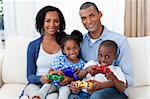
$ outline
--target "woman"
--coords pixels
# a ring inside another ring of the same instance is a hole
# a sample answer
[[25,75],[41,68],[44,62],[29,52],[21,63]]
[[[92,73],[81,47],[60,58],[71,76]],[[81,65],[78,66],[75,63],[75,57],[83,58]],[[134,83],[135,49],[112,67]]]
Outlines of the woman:
[[[62,13],[58,8],[51,6],[46,6],[39,11],[36,17],[36,29],[41,35],[41,37],[31,42],[30,43],[28,47],[27,56],[27,78],[29,83],[27,87],[25,88],[24,92],[24,96],[28,96],[31,99],[36,99],[32,97],[39,91],[42,84],[49,82],[49,80],[45,79],[48,77],[45,77],[49,70],[51,61],[57,56],[62,55],[62,52],[60,47],[56,40],[56,33],[58,37],[61,31],[64,31],[65,27],[65,22],[64,17]],[[47,95],[47,99],[49,97],[56,99],[58,95],[56,94],[58,93],[55,93]]]

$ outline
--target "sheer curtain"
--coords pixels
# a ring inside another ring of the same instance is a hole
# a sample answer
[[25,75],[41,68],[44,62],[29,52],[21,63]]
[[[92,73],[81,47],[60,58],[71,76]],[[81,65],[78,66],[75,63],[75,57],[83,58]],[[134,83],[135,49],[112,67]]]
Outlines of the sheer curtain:
[[89,1],[93,2],[98,6],[99,10],[101,10],[103,14],[102,19],[102,24],[103,24],[109,29],[113,31],[115,31],[121,34],[124,34],[124,22],[125,4],[125,0],[44,0],[37,0],[36,3],[36,11],[38,11],[40,9],[44,6],[48,5],[52,5],[58,7],[63,13],[66,20],[66,32],[69,33],[74,29],[76,29],[80,30],[83,34],[87,32],[83,25],[82,24],[81,19],[79,15],[79,9],[81,5],[85,2]]
[[4,29],[5,35],[6,37],[10,35],[14,35],[29,36],[34,36],[36,35],[35,26],[34,27],[35,21],[35,1],[33,0],[19,0],[21,1],[17,0],[3,0],[4,17]]
[[4,0],[3,3],[4,17],[4,28],[5,36],[7,36],[12,34],[16,34],[17,33],[16,30],[17,32],[16,28],[17,28],[15,23],[16,19],[15,14],[16,16],[15,8],[14,10],[15,6],[15,2],[14,1],[10,1]]
[[137,37],[146,36],[150,35],[150,27],[149,29],[150,23],[150,11],[147,10],[150,9],[150,1],[148,0],[126,0],[125,3],[125,35],[129,37]]
[[[7,35],[16,34],[14,35],[32,36],[37,35],[35,29],[35,20],[36,14],[42,6],[51,5],[58,7],[63,13],[65,17],[66,21],[66,32],[69,33],[74,29],[77,29],[84,33],[86,33],[87,32],[83,25],[82,24],[79,14],[79,8],[81,5],[82,4],[87,1],[87,0],[3,0],[4,14],[4,20],[5,34]],[[94,2],[102,12],[102,14],[103,12],[102,23],[111,30],[115,31],[122,34],[124,33],[124,14],[125,0],[88,0],[89,1]]]

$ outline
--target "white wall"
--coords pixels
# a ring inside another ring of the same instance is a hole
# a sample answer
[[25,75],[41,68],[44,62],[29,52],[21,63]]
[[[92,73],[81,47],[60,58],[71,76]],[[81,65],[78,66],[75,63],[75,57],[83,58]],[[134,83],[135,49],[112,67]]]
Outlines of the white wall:
[[[83,3],[88,0],[85,0],[26,0],[4,0],[4,17],[5,33],[8,35],[12,34],[30,36],[34,36],[36,33],[34,25],[35,23],[35,18],[36,14],[43,6],[48,5],[52,5],[58,7],[63,13],[66,20],[66,32],[69,33],[73,30],[76,29],[80,30],[81,32],[85,33],[87,32],[83,26],[81,22],[81,20],[79,16],[79,8],[81,5]],[[124,14],[125,0],[89,0],[90,1],[94,2],[102,12],[103,14],[102,23],[106,26],[111,30],[116,31],[122,34],[123,34],[124,28]]]

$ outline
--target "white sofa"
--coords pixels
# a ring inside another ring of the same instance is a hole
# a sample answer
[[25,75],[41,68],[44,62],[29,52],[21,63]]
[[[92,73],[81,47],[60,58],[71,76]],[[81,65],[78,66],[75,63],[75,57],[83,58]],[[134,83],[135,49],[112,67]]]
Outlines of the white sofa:
[[[26,85],[27,84],[26,73],[26,52],[28,44],[33,39],[28,37],[14,36],[10,36],[6,41],[6,49],[0,51],[0,99],[18,99],[19,96]],[[128,89],[129,93],[129,99],[150,99],[150,71],[149,73],[150,67],[150,36],[146,37],[132,38],[128,38],[129,42],[131,48],[133,65],[134,75],[134,79],[135,83],[133,87]]]

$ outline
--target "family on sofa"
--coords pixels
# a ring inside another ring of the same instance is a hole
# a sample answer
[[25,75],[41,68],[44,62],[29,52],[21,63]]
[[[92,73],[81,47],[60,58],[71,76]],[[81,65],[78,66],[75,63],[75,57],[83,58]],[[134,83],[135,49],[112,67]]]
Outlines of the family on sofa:
[[[23,91],[20,98],[28,97],[30,99],[58,99],[56,98],[63,99],[111,99],[127,99],[128,97],[127,88],[133,85],[131,57],[130,52],[129,45],[127,39],[123,36],[115,32],[109,30],[101,24],[102,13],[93,2],[86,2],[81,5],[79,12],[82,22],[84,26],[89,32],[83,36],[79,31],[75,30],[70,35],[65,33],[65,20],[63,15],[61,11],[57,8],[53,6],[46,6],[41,9],[37,14],[36,19],[36,29],[41,35],[41,37],[33,41],[28,45],[27,56],[27,74],[28,84]],[[54,81],[48,79],[47,74],[52,72],[56,72],[54,74],[58,75],[62,75],[64,77],[61,82],[57,82],[58,86],[54,86]],[[77,80],[83,80],[84,84],[91,84],[92,88],[88,87],[77,87]],[[72,77],[64,74],[65,69],[69,68],[75,71]],[[94,62],[92,64],[88,64],[90,60]],[[89,65],[85,68],[84,65],[87,64]],[[102,81],[102,78],[106,80]]]

